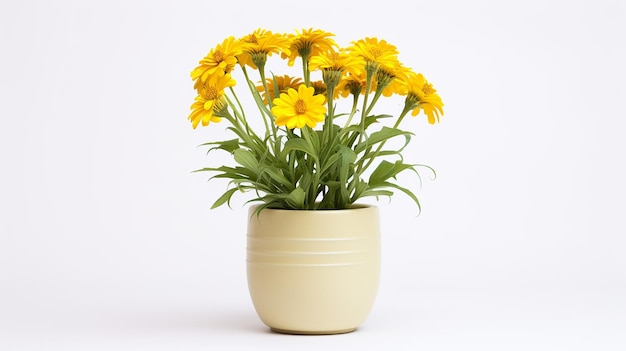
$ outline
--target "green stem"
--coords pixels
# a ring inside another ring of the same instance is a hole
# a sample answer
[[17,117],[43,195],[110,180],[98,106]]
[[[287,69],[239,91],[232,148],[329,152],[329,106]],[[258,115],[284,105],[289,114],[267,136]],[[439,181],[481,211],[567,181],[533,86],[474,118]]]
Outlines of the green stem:
[[[263,154],[263,150],[260,146],[259,148],[260,142],[255,143],[254,138],[260,140],[256,134],[249,134],[241,133],[241,135],[237,134],[237,135],[241,140],[245,146],[252,150],[258,155]],[[227,111],[226,110],[226,115],[223,116],[233,125],[233,127],[239,131],[243,130],[239,121],[238,117],[234,116]]]
[[349,116],[343,128],[343,129],[347,128],[350,124],[355,114],[357,109],[358,99],[358,95],[354,95],[352,108]]
[[[273,145],[274,143],[274,153],[277,157],[280,153],[280,143],[278,142],[277,131],[277,127],[274,121],[274,116],[269,116],[270,122],[272,129],[272,135],[274,140]],[[266,101],[267,99],[270,112],[272,107],[272,102],[270,98],[269,90],[267,85],[266,78],[264,70],[264,66],[258,67],[259,69],[261,79],[263,87],[265,91]]]
[[[264,123],[266,132],[265,137],[268,137],[269,135],[270,128],[267,119],[270,117],[266,117],[265,113],[262,112],[264,111],[260,111],[262,116],[262,119]],[[246,69],[245,66],[242,65],[242,70],[244,74],[246,81],[250,81],[250,79]]]
[[[268,105],[271,112],[272,104],[266,80],[265,72],[264,71],[264,67],[259,67],[260,78],[261,78],[263,88],[264,88],[266,99],[268,101]],[[274,123],[273,124],[273,120],[272,116],[268,116],[270,117],[270,123],[272,127],[272,132],[274,136],[275,139],[276,137],[276,127]]]
[[371,103],[367,109],[365,113],[365,115],[369,115],[369,114],[375,105],[382,94],[382,90],[384,89],[377,89]]
[[324,144],[327,146],[332,137],[333,126],[334,120],[334,114],[333,101],[334,87],[328,87],[327,94],[327,114],[324,125]]
[[305,54],[301,56],[302,62],[303,71],[304,83],[307,87],[310,87],[310,75],[308,58],[309,54]]
[[[370,157],[367,163],[362,167],[358,167],[357,174],[360,174],[359,175],[363,172],[372,164],[374,160],[378,155],[386,142],[386,140],[383,140],[379,145],[372,156],[373,157]],[[403,110],[395,124],[394,123],[393,129],[396,129],[407,114],[410,110],[406,105]],[[368,149],[363,155],[367,155],[371,149]]]
[[367,114],[366,115],[367,104],[369,96],[369,92],[371,88],[373,74],[368,71],[366,81],[366,90],[364,96],[363,106],[362,111],[360,124],[361,128],[359,138],[359,142],[360,144],[363,140],[365,132],[365,121]]
[[[315,204],[315,200],[317,196],[317,189],[319,188],[320,180],[319,169],[321,166],[317,155],[307,154],[307,163],[310,168],[310,171],[313,176],[312,182],[308,190],[309,193],[307,197],[307,209],[314,209]],[[299,130],[301,130],[301,135],[309,145],[312,149],[316,150],[315,145],[311,139],[310,133],[314,131],[307,126],[305,126]],[[317,165],[318,169],[316,170]]]
[[261,140],[259,137],[249,125],[247,121],[243,107],[234,90],[231,86],[230,90],[237,104],[238,110],[235,105],[228,95],[225,94],[228,103],[234,111],[235,115],[243,124],[247,133],[255,137],[256,139]]

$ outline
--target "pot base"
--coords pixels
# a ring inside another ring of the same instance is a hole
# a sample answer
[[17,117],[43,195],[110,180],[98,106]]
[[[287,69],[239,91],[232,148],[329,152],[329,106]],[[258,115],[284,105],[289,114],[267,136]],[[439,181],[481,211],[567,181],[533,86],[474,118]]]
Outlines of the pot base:
[[358,328],[352,328],[340,330],[322,331],[306,331],[288,330],[273,328],[269,328],[274,332],[283,334],[302,335],[326,335],[343,334],[352,332],[356,330]]

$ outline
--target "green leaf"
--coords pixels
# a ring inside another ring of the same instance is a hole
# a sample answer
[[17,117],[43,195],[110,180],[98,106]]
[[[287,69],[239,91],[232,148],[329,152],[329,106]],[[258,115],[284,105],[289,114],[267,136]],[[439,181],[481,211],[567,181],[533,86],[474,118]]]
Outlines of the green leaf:
[[350,184],[350,190],[351,188],[353,194],[351,199],[350,200],[351,203],[356,202],[368,188],[368,183],[367,183],[361,179],[355,177]]
[[349,171],[351,169],[350,165],[356,160],[357,156],[355,152],[351,149],[343,145],[339,145],[339,152],[341,155],[341,162],[339,170],[340,193],[342,202],[345,203],[349,202],[350,196],[347,187],[348,183]]
[[293,188],[293,183],[288,179],[276,168],[271,167],[268,167],[264,168],[263,173],[267,173],[271,178],[271,179],[288,188]]
[[355,162],[357,155],[352,149],[344,145],[340,144],[339,145],[339,153],[341,154],[342,158],[342,163],[349,164]]
[[331,167],[335,167],[337,166],[337,162],[342,158],[342,154],[340,153],[332,153],[328,159],[327,159],[323,165],[323,166],[320,171],[320,175],[322,175],[326,173]]
[[[365,124],[364,126],[367,130],[369,126],[375,123],[378,123],[378,120],[383,118],[387,118],[394,117],[391,115],[384,114],[382,115],[375,115],[367,116],[365,119]],[[355,132],[353,131],[359,132],[361,131],[361,127],[360,123],[355,123],[357,124],[352,124],[349,126],[341,130],[340,135],[342,135],[348,132]]]
[[373,133],[364,141],[356,145],[355,150],[356,153],[359,153],[376,144],[398,136],[405,136],[407,144],[410,139],[412,133],[395,128],[383,127],[381,130]]
[[408,169],[415,171],[414,166],[409,164],[405,164],[400,161],[396,161],[394,164],[386,160],[383,160],[373,172],[370,176],[368,183],[372,186],[376,186],[383,183],[390,178],[395,178],[396,175],[405,170]]
[[285,144],[283,151],[286,154],[293,150],[297,150],[302,151],[313,156],[317,158],[317,153],[314,147],[305,140],[301,138],[295,137],[288,140]]
[[313,181],[313,175],[309,172],[304,172],[298,182],[298,187],[302,189],[306,192],[311,186]]
[[254,173],[258,173],[259,161],[255,158],[253,154],[250,150],[239,148],[233,152],[235,162],[236,162],[245,168],[250,170],[254,172]]
[[238,189],[236,188],[232,188],[227,191],[217,199],[211,207],[211,209],[214,209],[226,203],[228,203],[229,208],[230,206],[230,200],[232,196]]
[[232,153],[232,152],[240,147],[239,140],[240,139],[232,139],[230,140],[213,142],[209,142],[201,144],[200,146],[204,146],[217,145],[207,150],[207,154],[211,151],[219,149],[224,150],[230,153]]
[[378,122],[379,119],[388,118],[394,117],[392,116],[394,115],[382,114],[380,115],[371,115],[366,117],[365,122],[365,129],[366,129],[371,125]]
[[265,104],[263,100],[263,99],[258,91],[256,86],[253,82],[248,80],[247,84],[248,83],[250,90],[259,109],[263,112],[268,116],[272,116],[272,115],[270,111]]
[[418,208],[418,213],[421,212],[421,205],[418,198],[417,197],[413,192],[406,188],[400,186],[396,184],[388,182],[387,182],[382,186],[391,187],[397,189],[401,191],[411,198],[416,204]]
[[224,178],[236,180],[251,181],[257,179],[256,173],[246,168],[242,167],[234,167],[223,166],[216,168],[205,168],[193,171],[194,172],[214,172],[219,173],[209,179],[220,178]]
[[[273,85],[274,96],[277,98],[280,97],[280,89],[279,84],[274,74],[275,73],[272,73],[272,77]],[[269,99],[268,100],[269,102]]]
[[395,155],[399,157],[401,159],[403,159],[403,157],[400,150],[384,150],[384,151],[380,151],[376,154],[372,153],[368,153],[367,155],[363,155],[360,159],[359,162],[363,162],[366,160],[373,158],[379,158],[385,156],[391,156]]
[[[343,144],[348,146],[352,146],[358,137],[362,132],[360,123],[356,123],[358,124],[353,124],[345,128],[343,128],[338,132],[341,139],[344,140]],[[378,122],[378,119],[385,118],[389,118],[394,116],[384,114],[382,115],[373,115],[365,117],[365,123],[364,127],[366,131],[369,127],[371,125]],[[348,136],[349,135],[348,139],[343,139]]]
[[375,196],[376,197],[381,196],[385,196],[390,197],[394,194],[392,191],[388,190],[384,190],[378,189],[379,190],[373,189],[368,189],[362,193],[361,197]]
[[289,194],[285,200],[290,206],[296,209],[300,209],[304,208],[305,195],[305,191],[304,190],[300,188],[296,188]]

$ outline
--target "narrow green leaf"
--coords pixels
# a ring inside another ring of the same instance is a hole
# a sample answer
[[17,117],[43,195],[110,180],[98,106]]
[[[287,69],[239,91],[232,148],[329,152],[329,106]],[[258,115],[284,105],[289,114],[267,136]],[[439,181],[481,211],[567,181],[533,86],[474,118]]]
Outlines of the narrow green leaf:
[[[279,84],[273,72],[272,75],[273,87],[274,97],[276,98],[280,97],[280,89]],[[267,100],[269,101],[269,97]]]
[[357,155],[352,149],[344,145],[339,144],[339,152],[341,155],[342,159],[342,163],[350,164],[351,163],[355,162]]
[[383,114],[379,115],[371,115],[366,117],[365,122],[365,129],[368,129],[370,125],[374,124],[379,122],[379,119],[389,118],[393,117],[393,115]]
[[421,211],[421,205],[418,198],[417,197],[413,192],[408,189],[393,183],[387,182],[384,185],[384,186],[393,188],[397,189],[401,191],[411,198],[416,204],[418,208],[418,215]]
[[379,190],[373,189],[368,189],[362,193],[361,197],[368,197],[373,196],[377,197],[380,196],[384,196],[391,197],[393,194],[393,192],[389,190],[385,190],[377,189]]
[[353,194],[351,200],[350,198],[351,203],[353,203],[357,201],[368,188],[368,183],[365,182],[358,178],[355,178],[350,184],[350,188]]
[[373,152],[362,156],[358,161],[362,163],[366,160],[373,158],[380,158],[386,156],[398,156],[402,161],[403,157],[401,151],[395,150],[383,150],[385,151],[380,151],[376,154],[373,153]]
[[352,149],[347,147],[343,145],[339,145],[339,152],[341,155],[341,162],[339,170],[340,194],[342,202],[345,203],[349,202],[350,196],[347,188],[348,184],[348,180],[350,167],[356,159],[357,157],[356,153]]
[[292,138],[285,142],[285,146],[282,153],[287,153],[293,150],[297,150],[302,151],[315,157],[317,157],[316,151],[312,145],[305,140],[301,138]]
[[[371,124],[378,123],[378,119],[394,117],[391,115],[384,114],[382,115],[375,115],[367,116],[365,119],[365,129],[368,129]],[[345,128],[343,128],[340,132],[340,136],[349,132],[359,132],[361,131],[361,127],[360,123],[356,123],[358,124],[353,124]]]
[[305,191],[304,190],[300,188],[295,188],[289,195],[285,200],[289,205],[295,209],[300,209],[304,208],[305,195]]
[[330,156],[326,161],[320,171],[321,176],[325,174],[331,167],[336,167],[338,162],[342,157],[342,153],[334,153],[330,155]]
[[213,142],[208,142],[200,145],[200,146],[204,146],[217,145],[207,150],[207,155],[210,151],[219,149],[224,150],[231,153],[240,147],[239,139],[232,139],[230,140],[221,141]]
[[259,162],[254,156],[250,150],[239,148],[233,152],[235,162],[248,169],[258,174]]
[[396,128],[384,127],[381,130],[373,133],[364,141],[356,145],[355,150],[356,153],[359,153],[374,145],[392,138],[399,136],[405,136],[408,143],[412,134],[411,132],[405,131]]
[[[212,178],[231,178],[235,179],[242,178],[256,178],[256,174],[250,170],[246,168],[242,167],[235,167],[222,166],[215,168],[204,168],[193,171],[194,172],[214,172],[221,173]],[[230,176],[223,176],[228,175]]]
[[402,163],[402,161],[396,161],[394,164],[386,160],[383,160],[373,172],[370,176],[368,183],[372,186],[376,186],[383,183],[390,178],[395,178],[397,174],[407,169],[415,170],[413,165],[407,164]]
[[228,203],[229,208],[230,206],[230,200],[232,196],[238,189],[236,188],[232,188],[227,191],[218,198],[211,207],[211,209],[214,209],[226,203]]
[[298,187],[305,191],[305,194],[309,189],[312,185],[313,179],[313,175],[309,172],[304,172],[298,182]]
[[261,96],[257,89],[255,84],[251,81],[248,81],[248,83],[250,90],[259,109],[268,116],[272,117],[273,115],[265,104],[262,97]]
[[270,176],[272,180],[277,182],[283,186],[288,188],[292,188],[293,187],[293,183],[286,178],[281,172],[279,172],[277,168],[267,167],[265,167],[262,173],[266,173]]

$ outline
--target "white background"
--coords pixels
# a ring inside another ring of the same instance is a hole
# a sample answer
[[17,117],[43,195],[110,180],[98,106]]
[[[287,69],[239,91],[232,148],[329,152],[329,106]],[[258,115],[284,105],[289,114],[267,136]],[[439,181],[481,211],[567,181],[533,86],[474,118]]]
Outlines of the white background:
[[[353,3],[321,0],[308,2],[284,1],[1,1],[0,11],[0,350],[346,350],[626,350],[626,258],[624,130],[626,84],[626,5],[621,1],[361,1]],[[189,74],[203,55],[229,35],[242,36],[260,27],[282,33],[312,27],[334,32],[339,44],[374,35],[398,46],[402,63],[426,75],[434,84],[446,104],[442,123],[431,127],[424,118],[408,119],[403,126],[417,134],[404,156],[436,168],[439,178],[426,182],[418,194],[424,207],[421,216],[402,194],[380,202],[383,237],[383,275],[377,300],[368,319],[354,334],[316,337],[271,334],[256,316],[247,291],[245,276],[245,196],[233,199],[232,208],[208,209],[226,185],[206,182],[208,174],[191,174],[192,170],[213,164],[198,144],[224,136],[223,123],[193,130],[186,118],[194,95]]]

